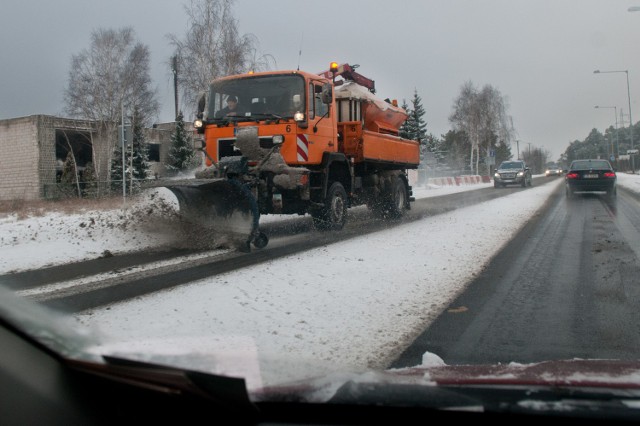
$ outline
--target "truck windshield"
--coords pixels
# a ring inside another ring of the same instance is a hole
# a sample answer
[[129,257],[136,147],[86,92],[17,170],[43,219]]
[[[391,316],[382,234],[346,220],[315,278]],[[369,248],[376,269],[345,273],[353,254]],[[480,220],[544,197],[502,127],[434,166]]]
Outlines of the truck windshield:
[[268,75],[266,76],[251,76],[213,82],[210,87],[208,111],[208,120],[227,119],[234,117],[247,117],[252,119],[271,118],[292,118],[295,112],[304,112],[305,98],[305,87],[304,78],[299,75]]

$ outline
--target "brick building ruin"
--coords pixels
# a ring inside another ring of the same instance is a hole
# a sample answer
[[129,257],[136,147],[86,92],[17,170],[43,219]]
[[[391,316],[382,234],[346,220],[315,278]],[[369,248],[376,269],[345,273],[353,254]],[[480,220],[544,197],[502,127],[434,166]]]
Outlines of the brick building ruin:
[[[56,198],[56,188],[60,180],[63,165],[68,153],[72,152],[79,172],[90,162],[94,163],[98,181],[106,182],[113,149],[113,137],[102,136],[95,122],[44,115],[31,116],[0,120],[0,201],[19,200],[25,201]],[[175,123],[159,124],[145,130],[145,138],[149,147],[150,177],[163,177],[166,173],[164,165],[167,159]]]

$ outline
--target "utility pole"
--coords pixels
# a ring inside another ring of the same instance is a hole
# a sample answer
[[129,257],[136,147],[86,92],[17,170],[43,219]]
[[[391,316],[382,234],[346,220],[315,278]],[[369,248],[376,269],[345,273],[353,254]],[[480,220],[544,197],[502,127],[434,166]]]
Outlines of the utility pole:
[[[633,124],[631,112],[630,88],[629,83],[629,74],[627,69],[625,72],[626,73],[627,87],[628,94],[629,120],[629,125],[630,137],[631,147],[632,151],[634,149],[633,130]],[[632,173],[635,173],[634,154],[631,154],[632,169]]]
[[617,106],[601,106],[597,105],[593,108],[601,108],[614,109],[615,126],[616,142],[617,150],[614,150],[614,147],[613,138],[610,133],[611,152],[611,156],[615,159],[619,157],[619,148],[618,125],[618,121]]
[[175,112],[175,116],[177,120],[177,118],[179,113],[178,104],[178,58],[175,54],[172,58],[172,70],[174,78],[174,92]]
[[[610,73],[625,73],[626,75],[627,93],[628,97],[629,117],[629,129],[631,148],[632,152],[634,149],[634,145],[633,124],[631,112],[630,88],[629,81],[629,70],[621,70],[605,71],[595,70],[593,74]],[[635,173],[634,155],[636,154],[631,153],[631,163],[632,173]],[[628,11],[633,11],[631,7]]]
[[121,129],[122,151],[122,180],[123,198],[123,202],[126,202],[126,174],[125,151],[125,132],[124,109],[124,104],[122,101],[121,106]]

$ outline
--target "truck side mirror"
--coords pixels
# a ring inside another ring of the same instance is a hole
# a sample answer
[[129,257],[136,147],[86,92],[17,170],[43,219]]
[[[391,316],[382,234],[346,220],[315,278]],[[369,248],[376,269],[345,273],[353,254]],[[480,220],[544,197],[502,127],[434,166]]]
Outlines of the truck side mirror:
[[202,119],[206,103],[206,93],[203,93],[199,98],[197,108],[197,118],[198,118]]
[[324,104],[329,104],[332,102],[333,98],[333,93],[332,86],[330,83],[326,83],[322,86],[322,90],[321,99]]

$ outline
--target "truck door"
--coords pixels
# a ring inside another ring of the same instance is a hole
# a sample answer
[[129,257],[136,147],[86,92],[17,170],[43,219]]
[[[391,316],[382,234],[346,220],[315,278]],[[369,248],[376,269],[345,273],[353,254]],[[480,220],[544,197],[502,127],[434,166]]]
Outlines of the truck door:
[[309,163],[314,164],[319,164],[322,160],[323,152],[336,152],[338,147],[337,144],[337,131],[335,119],[335,113],[332,109],[333,102],[327,104],[322,101],[322,82],[310,82],[308,88],[308,111],[309,123],[307,136],[309,144]]

